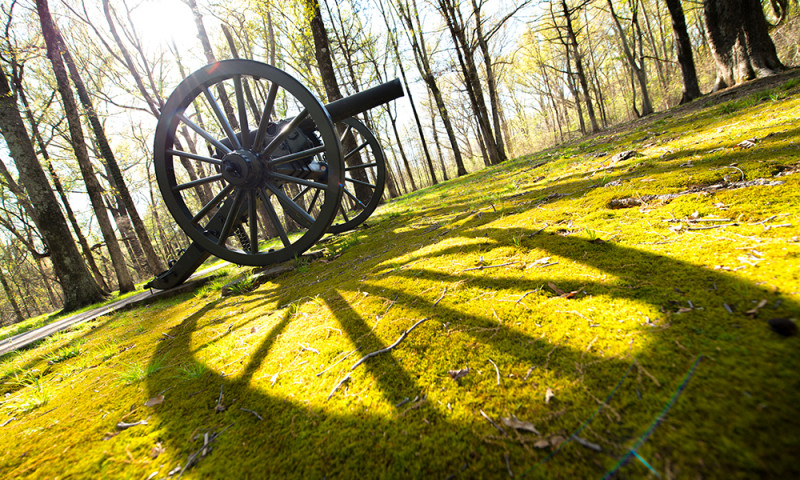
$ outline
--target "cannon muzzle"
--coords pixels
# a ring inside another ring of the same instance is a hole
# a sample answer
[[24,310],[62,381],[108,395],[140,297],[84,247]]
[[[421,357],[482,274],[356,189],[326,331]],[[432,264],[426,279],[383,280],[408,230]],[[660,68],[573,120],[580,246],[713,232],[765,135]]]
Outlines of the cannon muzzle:
[[357,93],[351,96],[340,99],[324,105],[335,124],[343,120],[384,104],[401,97],[405,95],[400,80],[396,78],[393,80]]

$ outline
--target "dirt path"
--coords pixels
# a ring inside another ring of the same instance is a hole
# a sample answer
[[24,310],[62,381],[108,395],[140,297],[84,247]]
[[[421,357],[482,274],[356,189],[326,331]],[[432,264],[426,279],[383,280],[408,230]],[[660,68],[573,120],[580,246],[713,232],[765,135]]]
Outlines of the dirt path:
[[175,288],[163,291],[153,290],[144,291],[130,297],[78,314],[63,318],[42,327],[19,334],[15,336],[0,340],[0,356],[34,343],[55,333],[66,329],[76,324],[88,321],[118,311],[131,308],[190,291],[205,283],[213,277],[207,276],[222,267],[229,263],[222,263],[213,267],[208,268],[196,273],[185,283]]

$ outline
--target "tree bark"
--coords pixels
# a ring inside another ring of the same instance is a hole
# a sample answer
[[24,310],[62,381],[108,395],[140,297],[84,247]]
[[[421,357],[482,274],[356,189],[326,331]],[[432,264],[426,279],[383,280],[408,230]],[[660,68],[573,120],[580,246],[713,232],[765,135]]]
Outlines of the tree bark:
[[672,22],[672,26],[676,49],[683,80],[683,85],[680,105],[689,102],[701,96],[693,56],[691,41],[688,32],[684,12],[680,0],[665,0]]
[[631,50],[621,24],[615,12],[611,0],[607,0],[608,5],[614,26],[619,36],[621,45],[625,56],[631,69],[639,84],[642,95],[642,110],[639,116],[646,116],[654,112],[651,103],[647,86],[646,73],[644,63],[639,64],[634,56],[635,52]]
[[[143,251],[146,261],[143,267],[149,267],[151,274],[157,274],[165,269],[164,264],[156,254],[149,235],[137,210],[118,163],[111,148],[102,125],[72,56],[60,33],[56,28],[62,55],[81,103],[87,116],[105,164],[113,190],[114,197],[118,199],[120,204],[118,208],[120,215],[127,217],[120,220],[123,224],[132,224],[134,236],[131,240],[135,244],[138,264],[140,259],[139,251]],[[129,235],[125,231],[123,235]]]
[[[490,103],[495,140],[501,158],[507,159],[503,130],[501,123],[501,108],[499,100],[495,70],[490,53],[487,38],[483,30],[483,22],[479,5],[477,4],[476,0],[472,0],[473,12],[476,24],[475,31],[476,36],[483,58]],[[505,141],[509,141],[507,137]]]
[[8,302],[10,303],[14,312],[15,321],[11,323],[18,323],[24,320],[23,314],[8,283],[5,275],[0,268],[0,283],[5,291]]
[[[333,64],[328,36],[322,19],[319,0],[304,0],[305,13],[311,29],[314,42],[315,55],[327,98],[327,103],[343,98],[335,72]],[[340,133],[347,132],[342,140],[343,153],[356,151],[356,146],[355,136],[340,124]],[[371,197],[372,191],[370,187],[356,183],[354,187],[356,198],[365,199]],[[357,180],[368,183],[369,180],[364,169],[351,170],[351,175]],[[355,166],[363,163],[360,155],[356,154],[350,157],[349,166]]]
[[567,5],[565,0],[561,0],[562,12],[564,16],[567,36],[568,44],[574,58],[578,80],[581,87],[587,109],[587,114],[590,120],[591,128],[593,133],[599,131],[599,128],[590,94],[583,63],[582,55],[580,53],[576,35],[572,20],[572,12]]
[[[457,168],[457,176],[467,175],[460,148],[457,140],[451,119],[431,67],[424,41],[424,37],[421,31],[421,25],[415,26],[408,5],[398,2],[397,7],[402,20],[408,28],[407,32],[414,54],[415,62],[423,80],[432,93],[452,148]],[[399,62],[399,51],[396,43],[393,45]]]
[[474,50],[466,36],[465,25],[459,7],[454,0],[437,0],[436,4],[440,12],[445,18],[446,23],[456,46],[456,52],[464,78],[464,82],[473,111],[476,117],[485,147],[489,165],[496,165],[506,160],[505,152],[501,145],[497,144],[491,124],[479,75],[474,59]]
[[772,75],[785,68],[778,58],[774,44],[768,33],[768,26],[759,0],[703,0],[703,12],[709,44],[717,66],[717,76],[714,87],[714,91],[731,86],[750,79]]
[[19,172],[21,181],[36,212],[33,219],[42,237],[64,292],[64,310],[69,311],[102,300],[103,294],[92,278],[76,247],[55,197],[37,158],[16,103],[16,98],[11,91],[5,74],[0,68],[0,132],[3,136]]
[[110,255],[118,280],[120,293],[132,291],[135,287],[126,266],[123,254],[110,222],[109,216],[102,199],[101,189],[92,167],[83,135],[78,109],[69,85],[66,69],[60,55],[58,35],[51,17],[47,0],[36,0],[37,10],[39,14],[43,35],[47,48],[47,55],[53,67],[59,93],[62,99],[65,112],[69,126],[71,142],[95,213]]

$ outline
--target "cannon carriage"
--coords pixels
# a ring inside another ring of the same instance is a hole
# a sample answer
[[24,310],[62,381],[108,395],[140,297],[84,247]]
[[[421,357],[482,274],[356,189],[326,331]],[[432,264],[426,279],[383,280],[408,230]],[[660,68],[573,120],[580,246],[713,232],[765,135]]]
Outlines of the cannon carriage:
[[164,290],[182,283],[211,255],[242,265],[263,266],[283,262],[302,255],[326,233],[338,233],[355,228],[370,216],[382,198],[386,172],[384,152],[370,129],[354,116],[404,95],[398,79],[324,105],[295,78],[283,71],[258,61],[236,59],[223,61],[203,67],[183,80],[167,100],[157,124],[154,145],[154,166],[159,189],[170,214],[193,243],[163,272],[145,286]]

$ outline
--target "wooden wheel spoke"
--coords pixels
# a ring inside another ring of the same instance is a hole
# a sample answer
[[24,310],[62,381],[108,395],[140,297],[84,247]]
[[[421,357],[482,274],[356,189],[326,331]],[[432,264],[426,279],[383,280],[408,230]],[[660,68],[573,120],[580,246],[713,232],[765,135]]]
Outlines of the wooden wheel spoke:
[[311,225],[316,221],[313,217],[284,193],[282,189],[271,184],[267,184],[267,187],[276,197],[285,210],[288,210],[300,217],[307,223],[306,227]]
[[326,147],[322,144],[321,146],[287,155],[270,160],[267,163],[268,166],[279,166],[296,160],[303,159],[316,155],[325,151]]
[[233,129],[225,115],[209,90],[206,87],[203,91],[205,97],[223,129],[232,145],[234,149],[241,149],[241,145],[234,132]]
[[307,210],[308,213],[310,214],[314,207],[319,197],[321,190],[317,189],[315,192],[313,197]]
[[217,240],[217,245],[223,245],[230,234],[231,234],[238,219],[239,213],[241,206],[244,191],[240,189],[236,193],[233,199],[233,203],[228,213],[223,227]]
[[232,150],[220,142],[210,134],[190,120],[182,114],[178,114],[178,118],[198,134],[224,154],[230,153]]
[[307,118],[309,114],[308,110],[304,108],[292,121],[285,125],[275,138],[268,144],[260,154],[260,158],[266,158],[279,147],[298,126]]
[[340,143],[342,143],[344,142],[344,138],[346,137],[348,133],[352,131],[352,126],[348,125],[347,127],[340,137]]
[[280,237],[285,247],[290,247],[291,243],[288,237],[285,229],[280,221],[274,208],[268,197],[264,191],[260,189],[259,195],[266,210],[269,218],[277,230]]
[[345,180],[352,183],[369,187],[376,190],[376,186],[367,182],[362,181],[346,177]]
[[297,184],[311,187],[324,190],[327,189],[327,185],[316,182],[295,177],[290,175],[286,175],[274,172],[270,174],[273,178],[278,179]]
[[270,88],[267,98],[264,110],[263,110],[256,135],[253,145],[253,150],[258,151],[260,150],[264,142],[272,113],[278,89],[278,83],[273,83]]
[[311,187],[307,186],[305,188],[292,198],[292,201],[296,202],[297,200],[310,190]]
[[345,161],[349,160],[351,157],[355,155],[366,147],[368,146],[368,142],[365,141],[360,145],[346,155],[344,158]]
[[345,167],[345,171],[350,171],[360,169],[364,169],[369,168],[376,167],[379,165],[376,163],[370,163],[366,164],[361,164],[353,166]]
[[189,159],[191,159],[214,165],[221,166],[222,164],[221,160],[210,157],[200,155],[192,153],[179,150],[169,149],[171,150],[166,150],[166,153]]
[[173,186],[172,190],[176,192],[184,190],[193,187],[210,183],[217,181],[223,180],[223,174],[219,174],[208,177],[202,178],[182,184]]
[[258,239],[258,228],[257,205],[257,194],[253,189],[249,196],[249,203],[248,207],[249,213],[248,217],[250,244],[250,254],[257,254],[259,250]]
[[366,205],[360,200],[352,193],[346,188],[344,188],[344,193],[363,208],[366,208]]
[[233,77],[234,82],[235,94],[237,105],[241,134],[241,146],[244,148],[250,148],[250,135],[247,116],[246,106],[242,84],[242,78],[240,74]]
[[192,223],[196,224],[201,219],[206,215],[215,207],[221,203],[221,202],[234,188],[232,185],[228,184],[207,204],[192,218]]

